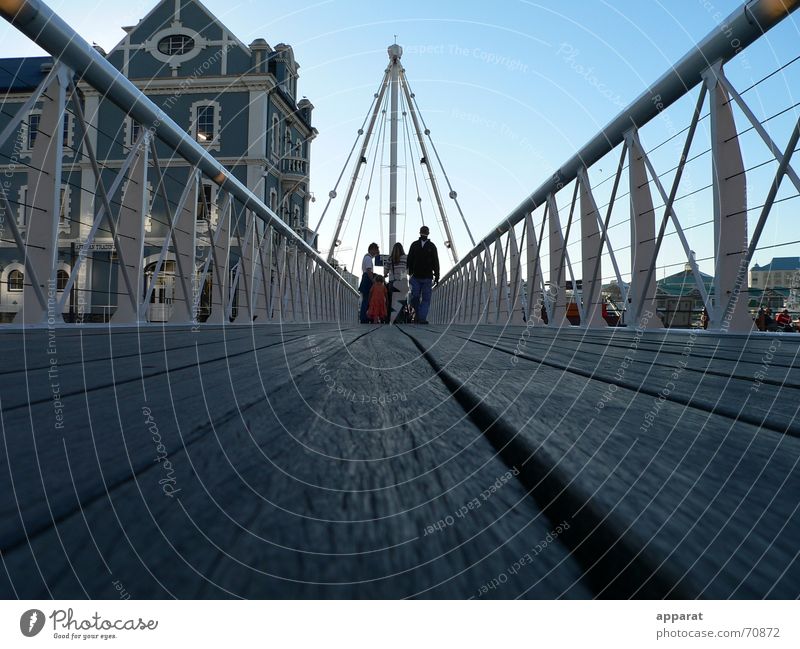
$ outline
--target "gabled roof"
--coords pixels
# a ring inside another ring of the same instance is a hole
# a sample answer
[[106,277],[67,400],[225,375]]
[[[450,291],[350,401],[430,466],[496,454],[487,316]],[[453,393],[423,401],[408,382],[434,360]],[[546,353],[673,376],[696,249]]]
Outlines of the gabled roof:
[[800,257],[778,257],[772,259],[770,263],[763,266],[756,265],[751,269],[754,271],[789,271],[800,270]]
[[0,92],[22,92],[35,90],[47,75],[42,66],[52,65],[52,57],[30,57],[26,58],[10,58],[0,60]]
[[[697,287],[691,270],[685,270],[657,281],[657,291],[666,294],[676,296],[682,296],[691,294],[697,291]],[[700,271],[700,277],[703,284],[709,294],[713,293],[713,277]]]
[[[249,56],[251,53],[248,47],[216,16],[199,0],[181,0],[190,3],[196,6],[209,17],[211,21],[215,23],[234,40],[239,47]],[[125,27],[126,34],[109,53],[110,54],[121,48],[124,44],[126,39],[132,34],[156,12],[165,4],[174,4],[175,0],[160,0],[139,22],[136,26],[129,28]]]

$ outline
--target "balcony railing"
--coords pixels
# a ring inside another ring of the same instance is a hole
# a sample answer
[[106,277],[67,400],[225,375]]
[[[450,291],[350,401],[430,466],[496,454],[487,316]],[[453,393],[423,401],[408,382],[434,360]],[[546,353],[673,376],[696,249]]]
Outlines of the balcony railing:
[[293,157],[285,157],[281,162],[281,172],[285,175],[300,178],[304,178],[308,176],[308,162],[305,158],[291,156]]

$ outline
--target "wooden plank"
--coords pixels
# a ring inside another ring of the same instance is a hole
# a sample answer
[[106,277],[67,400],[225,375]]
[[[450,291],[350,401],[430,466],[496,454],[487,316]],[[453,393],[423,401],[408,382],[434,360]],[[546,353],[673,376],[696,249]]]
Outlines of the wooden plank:
[[[517,453],[531,454],[558,475],[581,508],[592,509],[616,527],[618,540],[675,584],[675,591],[687,596],[726,597],[797,597],[800,569],[795,560],[797,535],[800,530],[796,501],[800,480],[796,468],[800,455],[800,440],[715,414],[698,406],[688,407],[669,401],[659,402],[649,395],[552,367],[509,354],[453,335],[453,330],[413,328],[408,331],[452,380],[516,435],[512,445]],[[707,399],[731,401],[740,407],[745,405],[738,391],[721,391],[718,382],[712,382],[716,393],[710,392]],[[755,393],[748,404],[767,411],[772,398]],[[759,354],[768,341],[759,340],[751,354]],[[794,390],[788,389],[785,398],[796,405]],[[605,403],[599,414],[593,410],[599,402]],[[482,344],[490,331],[481,328]]]
[[[663,394],[665,398],[680,404],[693,406],[761,427],[800,437],[800,424],[797,420],[797,399],[800,395],[800,373],[795,366],[800,345],[793,336],[788,339],[775,339],[767,346],[763,340],[751,350],[742,346],[739,359],[717,358],[713,347],[709,347],[707,342],[698,350],[699,337],[684,336],[678,348],[673,342],[668,349],[661,349],[648,342],[639,343],[629,337],[626,344],[616,344],[600,351],[596,343],[587,345],[578,339],[566,345],[547,336],[536,338],[525,336],[519,330],[503,332],[500,338],[485,332],[448,333],[509,354],[597,380],[657,397]],[[744,401],[748,406],[744,409],[740,406]]]
[[[293,328],[296,339],[281,345],[280,336],[259,327],[246,336],[193,347],[185,335],[161,339],[162,333],[112,334],[110,354],[107,339],[98,336],[94,349],[83,347],[87,363],[59,367],[64,384],[90,387],[64,400],[65,429],[54,430],[52,402],[3,410],[2,425],[11,460],[0,464],[0,546],[10,581],[0,581],[0,593],[28,597],[117,597],[112,581],[119,580],[133,597],[517,597],[591,597],[578,565],[560,543],[550,541],[535,561],[507,573],[561,522],[548,520],[407,339],[390,328]],[[163,454],[154,445],[153,425],[164,444]],[[31,385],[44,379],[39,369],[28,377]],[[14,396],[6,374],[2,394]],[[479,505],[456,515],[477,498]],[[141,343],[146,351],[139,359],[135,351]]]

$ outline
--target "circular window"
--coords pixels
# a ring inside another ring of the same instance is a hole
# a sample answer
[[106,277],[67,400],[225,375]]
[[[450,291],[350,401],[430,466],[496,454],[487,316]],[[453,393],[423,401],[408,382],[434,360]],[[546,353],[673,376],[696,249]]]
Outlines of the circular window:
[[184,34],[172,34],[160,40],[158,44],[158,51],[168,56],[180,56],[188,54],[195,48],[195,42],[193,38]]

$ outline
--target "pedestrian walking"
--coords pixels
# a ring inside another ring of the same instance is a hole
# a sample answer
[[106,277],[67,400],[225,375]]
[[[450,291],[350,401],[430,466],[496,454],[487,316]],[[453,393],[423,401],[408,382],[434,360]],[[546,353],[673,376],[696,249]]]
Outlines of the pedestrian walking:
[[407,261],[411,292],[410,303],[416,313],[415,322],[423,325],[428,324],[427,317],[430,308],[432,292],[432,287],[438,283],[440,275],[440,270],[438,254],[435,244],[429,240],[429,229],[426,225],[421,227],[419,240],[413,242],[409,250]]

